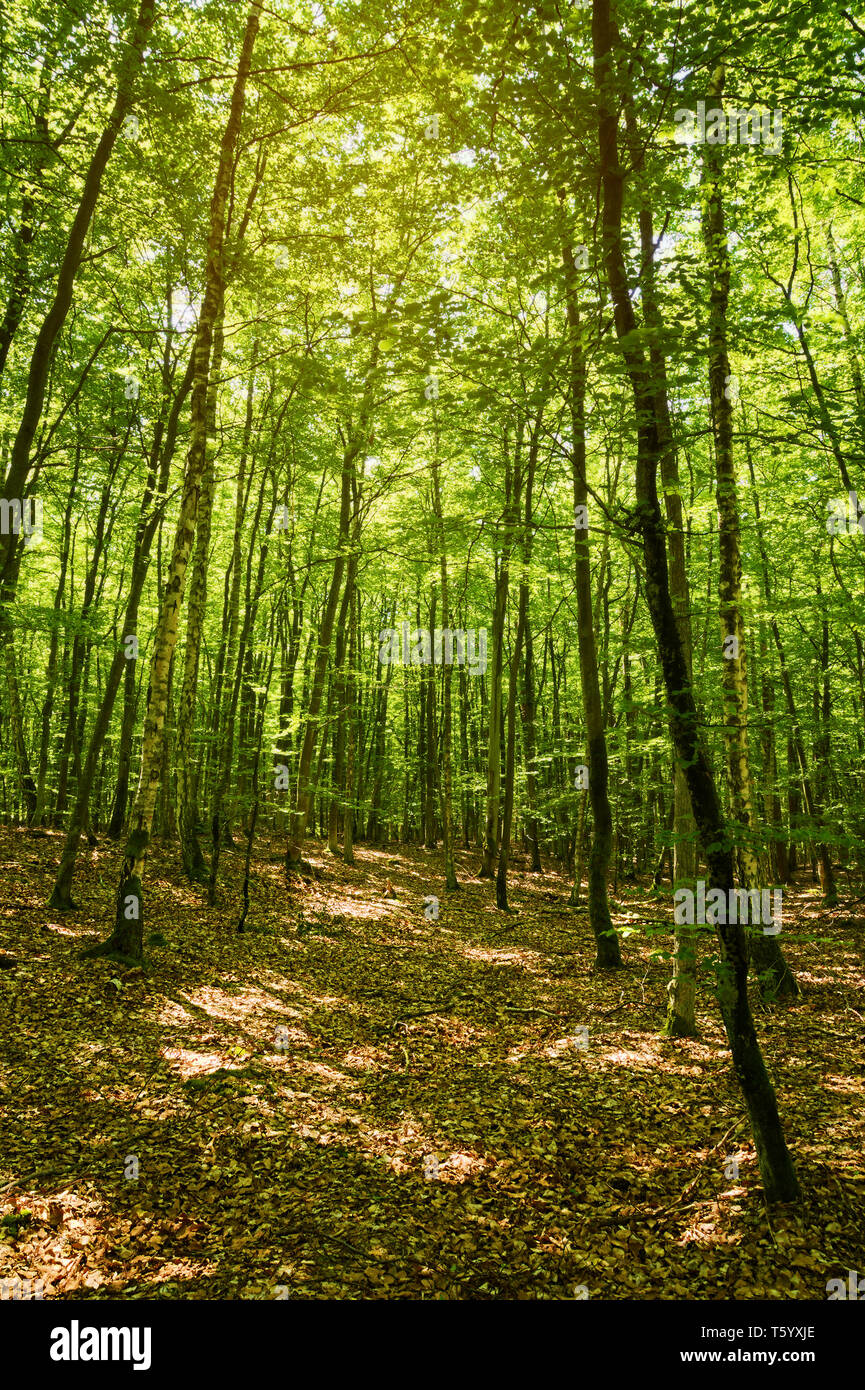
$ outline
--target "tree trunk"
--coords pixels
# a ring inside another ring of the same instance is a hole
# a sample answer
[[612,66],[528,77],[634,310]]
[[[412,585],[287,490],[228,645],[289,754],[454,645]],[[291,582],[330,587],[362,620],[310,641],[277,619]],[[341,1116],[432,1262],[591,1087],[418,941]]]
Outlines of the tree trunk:
[[169,673],[176,645],[179,615],[183,597],[187,569],[195,532],[200,486],[206,462],[208,385],[213,331],[221,312],[224,295],[224,247],[227,204],[242,117],[246,84],[259,25],[260,0],[251,1],[232,97],[230,113],[221,144],[219,165],[211,204],[205,290],[197,328],[191,410],[191,435],[183,492],[168,576],[158,615],[142,744],[140,774],[117,892],[114,930],[109,939],[86,954],[118,954],[138,960],[143,952],[142,876],[153,825],[154,811],[162,773],[165,725],[169,690]]
[[[488,713],[487,770],[486,810],[483,859],[478,877],[492,878],[497,857],[500,803],[502,715],[502,680],[505,618],[507,606],[509,585],[511,487],[513,473],[507,444],[505,440],[505,519],[503,545],[497,563],[489,690]],[[515,467],[518,467],[522,444],[522,422],[520,422],[515,449]]]
[[[149,568],[153,539],[162,523],[162,511],[166,498],[170,468],[174,455],[181,411],[192,386],[196,353],[193,346],[183,380],[172,401],[163,435],[162,415],[156,423],[151,451],[149,472],[136,535],[132,569],[132,588],[140,569],[142,586]],[[125,826],[131,771],[131,751],[137,703],[136,692],[137,657],[128,656],[125,667],[123,711],[119,744],[117,779],[111,815],[107,831],[110,838],[119,839]],[[168,401],[171,390],[170,350],[173,334],[167,331],[163,367],[163,399]],[[123,638],[137,638],[137,604],[127,604]],[[172,297],[170,283],[166,292],[167,324],[172,323]]]
[[[775,614],[771,611],[769,622],[779,662],[782,687],[792,727],[790,745],[794,752],[800,776],[806,811],[815,829],[818,869],[825,906],[834,906],[837,902],[837,887],[828,847],[825,841],[822,815],[814,794],[796,705],[782,638]],[[760,503],[751,454],[748,458],[755,512],[755,520],[765,596],[768,604],[772,603],[768,558],[762,526]],[[795,846],[790,859],[791,872],[795,863]]]
[[15,643],[15,636],[5,608],[0,603],[0,645],[6,670],[6,679],[8,695],[8,708],[20,787],[21,799],[27,826],[33,823],[37,806],[37,788],[31,773],[25,730],[18,669],[18,659]]
[[[686,564],[684,515],[677,452],[668,406],[666,355],[663,348],[663,324],[657,298],[655,275],[655,245],[652,207],[643,178],[644,148],[637,126],[632,93],[624,92],[629,150],[640,187],[639,214],[641,258],[641,288],[652,375],[653,401],[661,450],[660,467],[666,518],[670,594],[687,671],[692,680],[693,645],[690,590]],[[672,977],[667,987],[668,1005],[662,1032],[667,1036],[697,1036],[696,1003],[698,932],[684,922],[674,926],[675,947]],[[696,829],[686,779],[674,745],[672,824],[673,834],[672,865],[673,890],[695,890],[697,860]]]
[[61,546],[59,576],[53,606],[54,621],[52,625],[46,674],[46,695],[42,712],[40,749],[37,779],[37,798],[34,819],[37,824],[42,824],[45,818],[47,795],[47,776],[59,643],[59,620],[64,604],[64,595],[71,544],[72,528],[72,514],[75,503],[81,460],[81,450],[77,448],[67,508],[65,513]]
[[[454,892],[460,887],[456,875],[454,851],[453,784],[452,717],[452,662],[444,661],[442,676],[441,784],[440,789],[445,861],[446,889]],[[441,494],[438,425],[437,416],[435,422],[435,447],[431,464],[432,506],[436,524],[436,538],[439,555],[439,567],[442,602],[442,630],[450,630],[450,609],[447,549]]]
[[[79,203],[68,236],[51,304],[37,334],[31,357],[24,408],[12,451],[9,471],[2,492],[4,499],[23,498],[31,468],[31,449],[41,416],[54,347],[70,308],[75,280],[100,191],[102,178],[116,140],[133,100],[134,85],[143,57],[148,35],[155,21],[156,0],[142,0],[119,66],[116,94],[109,119],[90,161]],[[0,592],[5,592],[18,537],[10,531],[9,535],[0,534]]]
[[[703,152],[702,228],[710,280],[708,347],[711,413],[716,468],[719,551],[719,605],[722,647],[723,730],[732,821],[740,886],[750,891],[761,886],[760,864],[755,847],[755,829],[748,732],[748,681],[742,599],[739,505],[733,443],[733,391],[727,344],[727,314],[729,298],[730,272],[723,200],[723,161],[720,145],[706,145]],[[776,938],[764,936],[759,926],[752,932],[751,951],[763,996],[794,995],[799,991]],[[721,105],[725,74],[723,65],[718,68],[709,83],[708,96]]]
[[[526,583],[521,582],[517,624],[511,655],[506,712],[505,782],[501,837],[496,878],[496,905],[499,910],[509,911],[507,892],[507,878],[513,817],[516,759],[516,715],[517,693],[528,607],[528,591]],[[540,440],[541,414],[539,410],[530,439],[526,473],[526,511],[523,541],[523,581],[531,554],[532,487]],[[510,505],[509,525],[515,530],[518,523],[523,481],[521,463],[518,455],[515,463]]]
[[352,475],[354,464],[361,450],[362,438],[359,434],[348,443],[344,451],[341,474],[341,494],[338,547],[329,588],[315,644],[316,652],[301,749],[285,859],[285,871],[290,876],[300,864],[304,837],[311,806],[310,776],[318,728],[318,719],[324,687],[331,642],[348,546]]
[[345,758],[345,801],[343,819],[343,858],[345,863],[351,865],[355,864],[354,849],[354,831],[357,758],[357,696],[354,669],[357,657],[356,641],[357,597],[356,585],[352,582],[350,592],[348,619],[349,629],[345,689],[345,719],[347,731]]
[[216,483],[214,460],[218,382],[223,352],[222,315],[221,311],[214,326],[206,418],[207,424],[206,457],[198,506],[195,542],[187,608],[187,622],[182,684],[177,711],[177,732],[175,752],[178,797],[177,812],[182,867],[190,881],[204,884],[207,880],[207,865],[196,834],[198,810],[193,792],[193,773],[191,748],[196,712],[199,663],[205,616],[212,515]]
[[[633,522],[642,539],[647,599],[663,672],[676,748],[683,765],[702,846],[707,860],[711,885],[729,895],[733,882],[733,863],[722,811],[699,731],[698,717],[670,593],[664,528],[657,492],[657,475],[662,449],[654,403],[652,374],[642,350],[625,267],[622,233],[623,175],[619,162],[616,105],[616,75],[612,54],[618,36],[610,17],[610,0],[594,0],[592,27],[595,89],[597,96],[601,184],[603,189],[602,244],[604,267],[613,305],[616,334],[633,393],[637,432],[637,502]],[[717,926],[721,950],[718,995],[737,1076],[749,1113],[762,1178],[768,1200],[793,1200],[801,1194],[782,1130],[775,1095],[760,1051],[747,994],[747,938],[739,923]]]
[[608,757],[599,683],[591,582],[588,517],[589,498],[586,474],[585,399],[587,374],[580,319],[577,274],[572,248],[566,239],[562,250],[570,344],[570,374],[568,386],[572,441],[572,477],[574,512],[575,578],[580,675],[587,745],[588,792],[593,824],[589,853],[587,894],[589,921],[596,942],[596,969],[621,969],[622,963],[619,939],[611,920],[608,893],[608,877],[612,848],[613,822],[608,790]]

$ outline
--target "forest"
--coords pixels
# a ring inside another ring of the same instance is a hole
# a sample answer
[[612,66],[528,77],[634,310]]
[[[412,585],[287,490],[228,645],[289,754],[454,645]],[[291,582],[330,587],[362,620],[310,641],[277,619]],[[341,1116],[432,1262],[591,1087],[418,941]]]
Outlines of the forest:
[[826,0],[666,0],[3,0],[0,20],[0,1298],[20,1300],[842,1300],[865,1298],[865,18]]

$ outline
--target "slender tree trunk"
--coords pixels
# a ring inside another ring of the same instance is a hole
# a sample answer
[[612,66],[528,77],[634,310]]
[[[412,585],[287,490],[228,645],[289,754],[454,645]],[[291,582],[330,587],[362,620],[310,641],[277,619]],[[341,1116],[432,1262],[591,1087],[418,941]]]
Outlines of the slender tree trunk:
[[[31,357],[23,412],[12,450],[9,470],[0,496],[6,499],[23,498],[31,468],[31,449],[41,417],[54,347],[70,308],[75,280],[100,191],[102,179],[116,140],[133,100],[134,89],[149,34],[156,17],[156,0],[142,0],[119,66],[116,94],[109,119],[90,161],[79,203],[68,236],[51,304],[37,334]],[[0,534],[0,593],[7,589],[17,538],[10,530],[10,535]]]
[[[423,707],[424,731],[423,745],[424,749],[421,772],[424,783],[424,848],[436,849],[436,776],[438,751],[436,747],[436,691],[434,653],[430,653],[434,660],[422,668],[421,680],[425,695]],[[436,623],[437,593],[433,586],[430,605],[430,640],[433,641]]]
[[45,818],[47,795],[47,775],[59,645],[59,621],[64,605],[64,595],[71,544],[72,528],[72,515],[76,497],[82,452],[77,448],[67,507],[65,514],[61,547],[59,576],[53,605],[54,621],[52,626],[46,674],[46,698],[43,705],[39,761],[37,779],[37,798],[34,819],[37,824],[42,824]]
[[[249,682],[251,675],[249,650],[264,582],[269,545],[266,537],[272,520],[272,514],[264,525],[265,537],[260,549],[258,569],[253,591],[251,571],[252,545],[247,566],[244,617],[237,645],[237,654],[233,666],[233,683],[228,693],[220,726],[221,738],[216,761],[216,773],[211,830],[212,851],[208,884],[208,903],[212,907],[215,903],[222,846],[234,844],[230,838],[226,808],[234,756],[235,730],[243,717],[241,707],[241,687]],[[251,536],[258,534],[261,522],[267,478],[266,468],[251,528]],[[254,728],[248,736],[254,741]]]
[[[334,667],[329,684],[326,718],[331,721],[334,704],[336,712],[331,735],[332,757],[331,781],[328,811],[328,852],[336,857],[339,853],[339,835],[340,801],[343,787],[345,760],[345,685],[346,639],[343,622],[337,622],[337,630]],[[350,597],[350,590],[346,588],[343,607],[347,607],[347,601]],[[324,747],[326,729],[321,741]]]
[[786,885],[789,881],[789,864],[786,839],[783,829],[780,797],[778,790],[778,769],[775,730],[775,696],[774,683],[768,667],[768,636],[765,622],[760,622],[761,703],[763,732],[762,739],[765,819],[772,827],[771,862],[773,876],[779,882]]
[[[173,398],[163,436],[162,416],[157,422],[151,450],[150,467],[137,530],[132,570],[132,588],[140,569],[142,585],[149,569],[152,544],[158,530],[161,536],[162,514],[166,499],[170,467],[174,457],[180,416],[192,386],[196,353],[193,346],[182,383]],[[110,839],[119,839],[125,826],[131,773],[131,752],[137,704],[136,687],[137,658],[129,655],[125,664],[123,709],[119,742],[117,779],[111,815],[107,830]],[[137,621],[138,603],[127,605],[123,637],[133,650],[137,642]],[[170,350],[173,334],[167,331],[163,367],[163,394],[165,402],[170,399],[171,387]],[[172,323],[172,295],[170,284],[166,293],[167,324]]]
[[367,840],[376,847],[381,844],[386,832],[386,827],[382,819],[381,795],[384,783],[386,768],[387,715],[389,691],[393,670],[393,662],[386,667],[386,675],[382,681],[381,674],[381,665],[378,666],[377,675],[379,698],[377,705],[377,717],[375,723],[374,748],[372,757],[373,779],[366,833]]
[[[521,582],[520,603],[525,602],[526,614],[524,645],[523,679],[521,693],[521,716],[523,725],[524,747],[526,770],[526,790],[527,810],[526,827],[530,856],[530,871],[534,873],[542,872],[540,853],[540,832],[537,811],[538,791],[535,764],[537,752],[536,702],[534,656],[530,614],[529,610],[530,598],[528,580],[525,576]],[[527,591],[523,600],[523,588]]]
[[471,847],[474,830],[474,798],[472,793],[471,802],[465,774],[470,768],[473,774],[476,765],[472,759],[469,742],[469,711],[468,680],[465,669],[461,665],[459,673],[460,707],[460,752],[464,774],[462,802],[462,825],[463,847],[467,852]]
[[8,711],[16,760],[22,805],[24,809],[26,824],[31,826],[35,817],[37,806],[37,788],[31,773],[20,688],[18,657],[15,645],[15,637],[7,610],[0,604],[0,645],[6,670],[6,678],[8,697]]
[[[653,401],[661,452],[660,469],[667,525],[669,584],[679,637],[688,673],[692,680],[693,645],[690,592],[685,553],[685,523],[676,445],[669,413],[666,358],[663,347],[663,324],[657,298],[655,275],[655,245],[652,207],[644,174],[644,147],[638,131],[632,93],[624,92],[628,145],[640,192],[639,211],[641,259],[641,288],[652,377]],[[684,922],[674,926],[675,946],[672,977],[667,987],[668,1001],[663,1033],[667,1036],[697,1036],[696,1003],[698,932]],[[696,828],[684,770],[674,747],[672,822],[673,838],[672,861],[673,890],[695,890],[697,861]],[[665,851],[662,851],[655,877],[659,883]]]
[[[792,727],[790,741],[800,776],[806,811],[815,829],[818,869],[824,901],[828,907],[837,904],[837,886],[824,831],[823,818],[813,790],[797,707],[795,702],[784,645],[774,612],[770,612],[769,624],[778,657],[783,691]],[[760,503],[753,463],[749,453],[748,459],[765,598],[770,606],[772,601],[768,559],[762,525]],[[791,873],[795,864],[795,843],[790,858]]]
[[286,874],[291,875],[300,863],[307,823],[312,806],[310,776],[318,728],[318,723],[333,630],[346,558],[350,513],[352,472],[363,441],[358,437],[351,441],[344,452],[342,469],[338,551],[315,644],[316,652],[302,743],[285,860]]
[[193,792],[192,739],[195,720],[200,654],[205,618],[212,515],[216,483],[214,459],[218,384],[223,352],[222,312],[214,325],[208,395],[206,457],[198,506],[195,541],[187,607],[187,623],[182,685],[177,710],[177,732],[175,754],[178,795],[177,815],[183,871],[192,882],[206,883],[207,867],[196,832],[198,810]]
[[343,861],[351,865],[355,864],[354,849],[354,831],[357,760],[357,696],[354,669],[357,657],[356,642],[357,596],[356,584],[351,584],[348,619],[349,630],[345,688],[345,719],[347,727],[347,737],[345,759],[345,802],[343,820]]
[[[441,747],[441,805],[445,861],[446,887],[448,891],[458,890],[459,884],[456,875],[454,852],[452,731],[452,685],[453,663],[445,660],[443,650],[442,697],[443,705]],[[450,610],[447,548],[441,495],[438,426],[437,418],[435,424],[435,446],[431,468],[433,514],[435,518],[442,602],[442,629],[447,632],[450,627]]]
[[270,653],[264,691],[261,698],[261,707],[256,732],[256,745],[252,771],[252,804],[249,818],[242,890],[243,905],[237,928],[238,933],[245,932],[250,906],[250,874],[253,844],[258,816],[260,799],[259,784],[263,738],[267,703],[272,678],[275,659],[275,644],[273,640],[273,615],[271,615],[271,634]]
[[[356,561],[353,554],[349,560],[336,628],[335,657],[329,685],[327,719],[335,707],[332,737],[333,764],[331,778],[331,791],[328,800],[328,851],[335,856],[339,854],[339,829],[341,800],[346,788],[346,722],[348,717],[349,683],[349,615],[355,585]],[[321,742],[323,750],[326,740],[326,720]]]
[[[507,878],[514,806],[516,759],[516,710],[522,663],[522,652],[528,621],[528,573],[531,560],[533,535],[533,487],[539,449],[542,414],[542,407],[535,419],[530,437],[525,478],[525,495],[517,627],[511,655],[506,716],[507,734],[504,805],[502,819],[502,833],[496,883],[496,900],[499,910],[508,911]],[[515,467],[511,508],[515,527],[518,519],[523,482],[522,471],[518,462]]]
[[[719,550],[719,591],[722,649],[723,729],[733,832],[735,836],[740,886],[748,890],[760,888],[761,873],[754,840],[755,830],[748,729],[748,697],[747,650],[742,605],[739,503],[733,445],[733,391],[727,343],[727,315],[729,298],[730,272],[723,200],[723,163],[721,146],[707,145],[703,152],[702,228],[710,279],[708,349],[711,413],[716,468]],[[763,935],[761,926],[751,933],[751,954],[764,996],[797,995],[798,988],[776,938]],[[711,79],[707,95],[720,105],[726,76],[721,65]]]
[[[698,718],[669,588],[665,532],[657,492],[657,475],[662,449],[654,403],[652,376],[641,347],[624,259],[622,234],[623,176],[618,154],[616,76],[612,55],[618,36],[610,16],[610,0],[594,0],[592,23],[595,89],[597,94],[601,184],[603,189],[602,244],[604,267],[613,305],[616,334],[633,393],[637,431],[637,504],[633,521],[642,538],[647,599],[662,667],[676,748],[683,764],[702,846],[707,860],[711,885],[729,895],[733,882],[733,862],[721,806],[699,732]],[[738,1080],[748,1108],[763,1183],[769,1200],[794,1200],[801,1194],[782,1130],[776,1099],[757,1039],[747,993],[748,940],[740,924],[727,924],[717,927],[721,950],[718,996]]]
[[608,756],[599,683],[591,584],[588,517],[589,498],[586,472],[585,398],[587,374],[580,319],[577,274],[572,248],[566,240],[562,247],[570,344],[569,404],[571,417],[575,555],[575,583],[577,600],[580,677],[587,742],[588,794],[592,812],[593,827],[588,862],[588,914],[596,945],[596,969],[616,969],[622,966],[619,940],[610,916],[608,881],[612,845],[613,823],[608,790]]
[[201,482],[206,463],[207,423],[207,400],[212,339],[224,298],[224,246],[227,203],[242,118],[246,83],[259,24],[260,0],[251,1],[231,103],[231,110],[222,141],[215,187],[211,204],[205,291],[197,328],[191,410],[191,436],[183,493],[168,577],[158,616],[143,736],[140,774],[118,888],[114,930],[109,939],[86,954],[117,954],[138,960],[143,954],[142,878],[153,825],[154,811],[162,773],[170,669],[176,645],[178,623],[188,565],[194,539]]
[[505,517],[503,542],[497,565],[491,653],[492,658],[489,687],[486,812],[483,857],[479,877],[493,878],[498,850],[501,778],[502,688],[505,619],[508,599],[511,538],[511,497],[514,469],[518,469],[522,445],[523,422],[519,423],[515,448],[515,461],[513,469],[505,440]]

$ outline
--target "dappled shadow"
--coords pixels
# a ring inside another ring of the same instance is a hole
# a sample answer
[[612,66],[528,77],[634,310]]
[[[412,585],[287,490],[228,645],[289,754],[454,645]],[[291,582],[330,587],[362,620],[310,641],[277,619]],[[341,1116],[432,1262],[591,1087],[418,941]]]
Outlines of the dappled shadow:
[[[42,905],[50,840],[24,883],[4,943],[22,962],[2,983],[9,1004],[5,1048],[16,1081],[4,1089],[3,1212],[31,1212],[0,1246],[0,1276],[42,1277],[47,1297],[292,1297],[567,1298],[581,1284],[595,1297],[822,1297],[829,1275],[863,1264],[861,1064],[855,1046],[862,973],[844,928],[831,928],[833,951],[812,940],[790,942],[790,957],[810,985],[800,1006],[762,1012],[760,1026],[807,1197],[799,1212],[766,1217],[743,1107],[705,977],[698,1039],[674,1043],[659,1037],[668,966],[656,953],[665,935],[625,937],[626,972],[595,974],[589,929],[557,875],[514,874],[512,918],[494,912],[491,885],[466,878],[476,856],[462,856],[463,890],[445,895],[439,855],[359,849],[353,869],[312,852],[320,878],[287,891],[278,866],[262,858],[253,867],[251,933],[232,932],[240,861],[229,855],[222,903],[211,910],[176,875],[171,851],[157,845],[145,898],[148,932],[162,932],[166,944],[148,946],[144,972],[76,957],[100,923],[86,916],[57,919]],[[109,910],[102,857],[85,863],[80,897]],[[670,920],[654,900],[630,895],[620,921]],[[440,898],[435,921],[423,912],[429,894]]]

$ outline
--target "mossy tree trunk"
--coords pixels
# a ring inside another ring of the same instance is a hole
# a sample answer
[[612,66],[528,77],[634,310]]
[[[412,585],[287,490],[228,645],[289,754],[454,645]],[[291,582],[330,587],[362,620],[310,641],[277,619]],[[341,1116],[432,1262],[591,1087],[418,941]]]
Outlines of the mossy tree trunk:
[[[624,179],[618,152],[618,93],[613,53],[619,42],[608,0],[594,0],[592,24],[595,91],[597,97],[600,170],[603,199],[601,230],[604,270],[614,308],[615,330],[633,394],[637,435],[636,505],[632,522],[642,541],[646,595],[663,673],[674,741],[684,769],[699,836],[708,865],[711,886],[729,894],[733,886],[733,857],[730,838],[699,730],[698,716],[669,588],[665,530],[656,486],[662,448],[655,405],[652,373],[642,348],[624,260],[622,226]],[[717,926],[720,949],[718,997],[738,1081],[747,1107],[767,1200],[796,1200],[801,1193],[784,1137],[774,1091],[759,1047],[747,993],[748,945],[744,930],[738,923]]]
[[86,955],[118,954],[140,960],[143,949],[142,881],[164,761],[164,737],[169,698],[169,681],[189,560],[194,539],[201,483],[206,464],[207,426],[207,402],[213,332],[220,315],[224,297],[224,250],[226,215],[244,105],[246,84],[259,25],[260,0],[251,0],[227,122],[221,143],[218,166],[210,210],[205,289],[197,327],[191,405],[190,441],[181,502],[168,574],[158,613],[143,734],[139,779],[117,893],[114,930],[109,938]]
[[192,882],[204,883],[207,878],[207,866],[196,832],[198,813],[194,791],[194,773],[192,755],[192,740],[196,715],[199,663],[207,598],[207,575],[209,560],[213,507],[216,485],[215,462],[215,446],[218,381],[223,352],[222,311],[214,326],[206,416],[206,457],[198,506],[195,542],[189,588],[182,683],[177,708],[175,759],[178,798],[177,813],[182,868]]
[[[664,348],[663,322],[658,302],[655,272],[656,247],[652,204],[645,172],[645,147],[639,132],[632,92],[626,88],[623,93],[626,124],[626,136],[639,197],[639,229],[641,254],[640,285],[652,379],[653,402],[661,451],[660,470],[667,527],[668,566],[670,593],[687,670],[692,677],[693,644],[690,589],[686,561],[684,512],[676,444],[669,413],[666,356]],[[693,926],[683,923],[674,926],[675,947],[672,976],[667,988],[668,1004],[662,1032],[668,1036],[698,1036],[696,1012],[698,933]],[[670,809],[673,838],[671,873],[673,889],[695,890],[697,859],[696,829],[684,770],[673,745],[673,801]],[[663,866],[664,851],[658,863]]]

